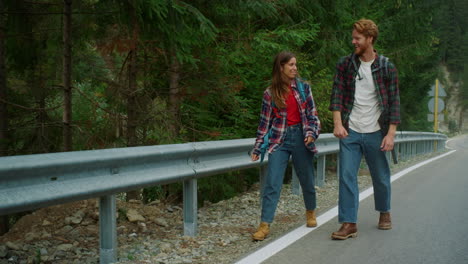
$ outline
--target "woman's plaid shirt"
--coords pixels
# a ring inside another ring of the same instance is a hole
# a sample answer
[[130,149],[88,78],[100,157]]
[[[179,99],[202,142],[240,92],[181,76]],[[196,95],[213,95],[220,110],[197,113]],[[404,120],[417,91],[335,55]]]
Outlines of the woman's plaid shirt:
[[[282,143],[283,143],[287,128],[287,113],[286,108],[280,109],[272,106],[272,98],[269,87],[264,91],[260,119],[260,123],[257,130],[257,134],[255,144],[252,153],[260,156],[260,146],[262,145],[264,136],[266,135],[271,128],[272,132],[269,138],[269,145],[268,152],[271,153],[278,149]],[[294,96],[297,100],[303,128],[304,138],[311,136],[316,140],[319,136],[320,132],[320,123],[310,87],[307,83],[304,83],[304,92],[306,96],[306,101],[304,102],[296,86],[295,81],[291,84]],[[311,151],[315,153],[317,152],[315,144],[310,144],[306,147]]]
[[[391,62],[388,62],[387,69],[381,63],[381,55],[376,54],[375,60],[371,66],[374,83],[378,93],[378,98],[382,112],[379,123],[383,132],[386,134],[388,129],[389,124],[400,124],[400,104],[397,69]],[[353,107],[355,91],[355,80],[360,65],[360,61],[357,55],[353,54],[341,58],[337,64],[336,69],[330,103],[329,110],[334,111],[340,111],[343,125],[347,130],[349,126],[349,117]]]

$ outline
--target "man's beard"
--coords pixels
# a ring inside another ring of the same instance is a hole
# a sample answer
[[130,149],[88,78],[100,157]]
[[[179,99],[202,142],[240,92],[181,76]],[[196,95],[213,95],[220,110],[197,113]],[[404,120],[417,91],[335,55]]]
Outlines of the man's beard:
[[368,49],[369,45],[363,44],[364,45],[360,45],[356,48],[355,46],[354,50],[355,54],[360,56],[364,54],[367,49]]
[[364,54],[365,50],[362,46],[361,46],[357,48],[355,46],[354,52],[355,50],[355,54],[360,56]]

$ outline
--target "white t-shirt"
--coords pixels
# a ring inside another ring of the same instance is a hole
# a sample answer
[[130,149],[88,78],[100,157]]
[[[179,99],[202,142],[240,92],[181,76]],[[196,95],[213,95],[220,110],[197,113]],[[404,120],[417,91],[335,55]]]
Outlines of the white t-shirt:
[[371,66],[374,60],[367,62],[362,61],[358,71],[359,73],[356,77],[354,104],[350,115],[349,126],[354,131],[361,133],[371,133],[380,130],[378,122],[381,112],[377,93],[372,75]]

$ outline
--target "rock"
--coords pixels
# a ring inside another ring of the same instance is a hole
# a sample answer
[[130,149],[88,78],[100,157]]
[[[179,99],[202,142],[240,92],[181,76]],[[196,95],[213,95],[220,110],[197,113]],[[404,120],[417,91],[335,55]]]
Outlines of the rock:
[[134,209],[129,209],[126,215],[128,219],[130,222],[145,221],[145,219],[142,215],[138,213],[138,211]]
[[17,256],[13,256],[8,259],[9,263],[17,263],[18,261],[18,257]]
[[65,226],[59,230],[58,229],[58,233],[60,233],[64,234],[69,232],[74,229],[72,228],[74,227],[69,226],[71,225],[67,225]]
[[21,249],[22,248],[18,245],[12,242],[8,241],[9,242],[5,242],[7,243],[5,244],[8,249],[16,250],[17,251]]
[[89,216],[90,218],[96,221],[99,221],[99,212],[97,211],[95,212],[94,212],[90,215]]
[[161,252],[165,253],[168,253],[172,251],[172,245],[169,243],[162,243],[159,247],[161,251]]
[[70,251],[74,246],[71,244],[62,244],[56,247],[58,248],[55,248],[59,251]]
[[7,247],[2,245],[1,247],[0,245],[0,258],[3,258],[7,256],[8,252]]
[[49,254],[48,253],[47,249],[43,248],[41,248],[40,251],[41,256],[45,256]]
[[66,217],[65,219],[65,223],[66,225],[73,224],[77,225],[81,223],[85,215],[83,211],[79,210],[74,215],[70,217]]
[[156,256],[161,259],[169,257],[167,256],[169,255],[163,252],[160,253]]
[[35,239],[39,238],[39,234],[30,232],[31,233],[28,233],[26,234],[24,239],[28,242],[30,242]]
[[156,200],[151,202],[147,205],[152,206],[159,205],[160,204],[160,200]]
[[193,251],[189,248],[179,248],[178,250],[178,254],[182,255],[186,255],[191,253]]
[[145,233],[143,232],[147,232],[147,227],[145,223],[141,222],[139,224],[138,222],[139,231]]
[[42,226],[48,226],[52,224],[52,223],[47,220],[45,220],[42,222]]
[[50,238],[53,236],[51,234],[45,231],[44,230],[41,234],[41,238],[44,238],[42,239],[46,238]]
[[99,231],[99,227],[96,225],[88,225],[87,227],[86,225],[86,230],[93,233],[98,233]]
[[163,218],[156,218],[155,220],[154,218],[154,223],[160,226],[164,227],[168,227],[168,225],[167,221]]
[[94,219],[90,218],[88,218],[81,222],[82,225],[90,225],[95,223]]

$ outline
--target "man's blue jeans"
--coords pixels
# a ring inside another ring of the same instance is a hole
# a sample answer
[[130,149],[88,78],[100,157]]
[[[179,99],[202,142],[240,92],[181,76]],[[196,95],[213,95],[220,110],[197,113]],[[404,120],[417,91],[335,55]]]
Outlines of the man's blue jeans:
[[362,155],[364,155],[367,164],[369,168],[374,189],[374,194],[375,210],[382,212],[386,212],[390,211],[391,192],[390,173],[389,165],[384,151],[379,150],[383,137],[381,131],[370,133],[359,133],[350,129],[347,137],[340,140],[339,167],[339,215],[338,219],[340,223],[348,222],[356,224],[359,204],[359,193],[357,177]]
[[305,146],[304,137],[301,124],[288,127],[286,133],[284,143],[274,152],[269,154],[268,163],[268,173],[265,180],[264,185],[262,201],[262,206],[261,221],[270,223],[273,221],[277,205],[280,195],[284,176],[290,156],[292,156],[292,161],[302,189],[306,210],[314,210],[316,207],[316,196],[314,182],[315,182],[313,160],[314,153],[310,152]]

